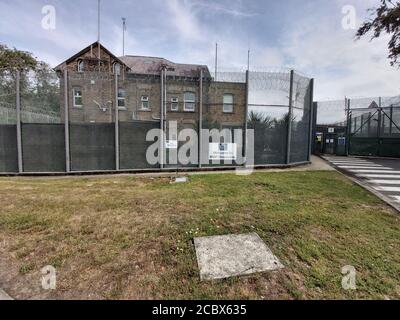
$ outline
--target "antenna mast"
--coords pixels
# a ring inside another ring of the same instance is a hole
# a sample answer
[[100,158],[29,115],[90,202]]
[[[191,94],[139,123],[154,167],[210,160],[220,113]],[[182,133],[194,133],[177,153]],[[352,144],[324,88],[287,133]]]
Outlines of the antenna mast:
[[99,73],[101,70],[101,56],[100,39],[100,18],[101,4],[101,0],[98,0],[98,37],[97,41],[98,45],[98,65]]
[[126,18],[122,18],[123,26],[123,56],[125,56],[125,39],[126,23]]
[[101,20],[99,19],[101,19],[100,15],[101,7],[101,0],[98,0],[98,39],[97,39],[99,43],[100,41],[100,26]]
[[250,48],[248,51],[248,55],[247,68],[248,72],[250,69]]
[[215,59],[215,81],[217,81],[218,64],[218,43],[216,43]]

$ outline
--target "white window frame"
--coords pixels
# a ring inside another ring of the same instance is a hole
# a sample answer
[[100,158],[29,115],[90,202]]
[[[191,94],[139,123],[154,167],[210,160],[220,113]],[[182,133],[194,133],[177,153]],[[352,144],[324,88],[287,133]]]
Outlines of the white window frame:
[[172,97],[171,100],[171,111],[179,111],[179,98],[176,97]]
[[[146,111],[151,110],[150,105],[149,98],[150,97],[146,95],[142,95],[141,98],[141,102],[140,109]],[[144,103],[147,103],[147,108],[144,107]]]
[[84,72],[84,61],[81,59],[80,58],[77,62],[77,71],[80,72]]
[[[83,106],[83,96],[81,87],[73,87],[72,91],[73,93],[73,107],[78,108],[82,108]],[[81,104],[76,104],[76,99],[79,98],[80,98],[81,102]],[[76,94],[78,93],[79,90],[80,94]]]
[[[118,88],[118,109],[126,110],[126,92],[124,88]],[[120,105],[120,102],[123,102],[123,106]],[[123,92],[123,95],[120,95],[120,92]]]
[[[195,112],[196,110],[196,96],[194,92],[188,91],[184,93],[184,111],[187,112]],[[193,101],[192,99],[188,100],[186,96],[188,94],[190,94],[194,96],[194,97]],[[193,105],[193,108],[188,108],[187,106],[189,105]]]
[[[223,95],[223,113],[234,113],[234,95],[229,93],[227,93]],[[228,104],[225,100],[225,98],[229,96],[230,98],[231,96],[231,102],[229,103]]]

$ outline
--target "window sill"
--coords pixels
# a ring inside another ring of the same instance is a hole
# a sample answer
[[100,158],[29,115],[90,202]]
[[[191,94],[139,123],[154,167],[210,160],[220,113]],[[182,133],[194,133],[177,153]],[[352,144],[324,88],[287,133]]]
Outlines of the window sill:
[[153,110],[149,109],[138,109],[139,112],[150,112]]
[[125,107],[118,107],[118,110],[121,111],[127,111],[127,108]]
[[196,112],[194,109],[193,111],[189,110],[185,110],[182,112],[187,113],[196,113]]
[[235,113],[233,112],[227,112],[223,111],[223,114],[231,115]]
[[75,106],[74,104],[73,108],[76,109],[83,109],[83,105],[79,106]]

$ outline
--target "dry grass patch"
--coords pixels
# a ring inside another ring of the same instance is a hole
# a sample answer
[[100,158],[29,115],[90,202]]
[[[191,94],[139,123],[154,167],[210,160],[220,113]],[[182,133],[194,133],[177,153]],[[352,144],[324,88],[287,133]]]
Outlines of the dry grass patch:
[[[286,298],[290,299],[321,298],[399,298],[400,268],[400,218],[378,199],[334,172],[288,172],[284,173],[257,173],[246,178],[228,174],[193,176],[188,184],[170,184],[168,178],[151,179],[147,178],[123,177],[61,179],[0,179],[0,240],[3,244],[0,255],[8,259],[9,270],[1,263],[0,281],[17,298],[37,297],[40,284],[40,268],[52,264],[58,271],[58,289],[46,295],[51,298],[165,299],[237,299],[265,299]],[[193,237],[246,232],[257,232],[286,267],[281,271],[219,281],[200,283],[192,241]],[[358,290],[350,292],[341,288],[341,268],[348,264],[356,266]],[[24,282],[28,276],[31,280],[32,290],[18,291],[18,281]],[[13,282],[6,280],[3,275],[8,272],[16,272]]]

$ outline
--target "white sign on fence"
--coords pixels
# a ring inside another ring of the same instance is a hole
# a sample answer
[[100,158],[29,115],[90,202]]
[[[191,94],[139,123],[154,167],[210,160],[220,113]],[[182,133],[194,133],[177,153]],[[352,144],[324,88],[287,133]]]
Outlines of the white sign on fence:
[[178,141],[176,140],[167,140],[165,143],[166,150],[167,149],[178,149]]
[[235,143],[210,143],[209,146],[209,160],[236,160],[237,158],[237,144]]

